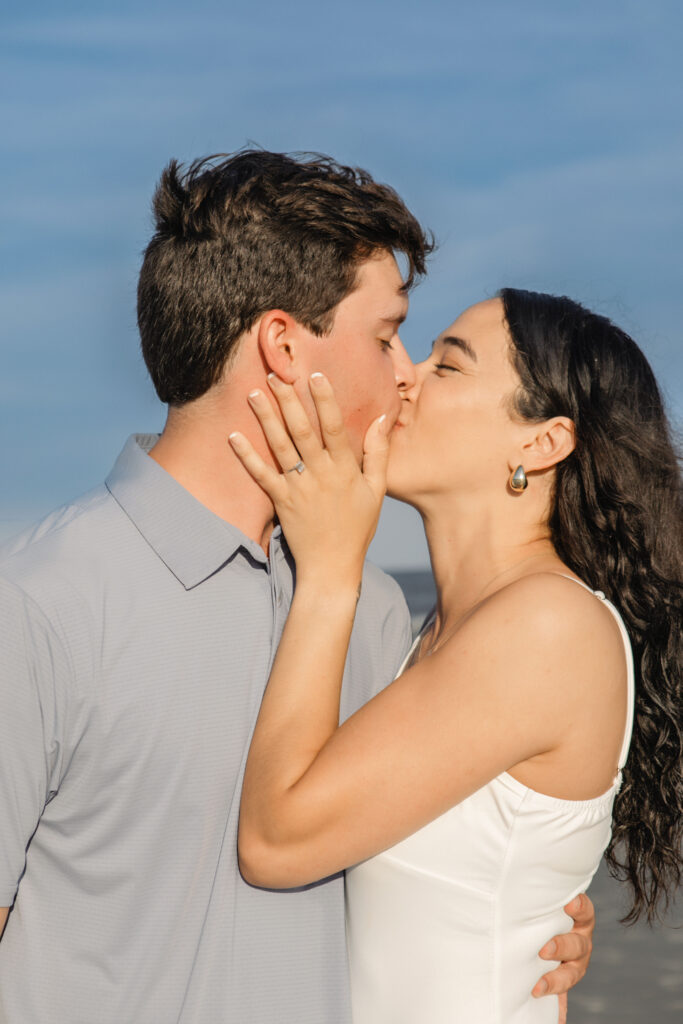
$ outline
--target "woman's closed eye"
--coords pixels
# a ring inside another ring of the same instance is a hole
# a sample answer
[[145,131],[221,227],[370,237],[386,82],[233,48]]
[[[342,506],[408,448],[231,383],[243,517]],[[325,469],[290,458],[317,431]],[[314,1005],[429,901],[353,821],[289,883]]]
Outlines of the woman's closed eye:
[[440,363],[435,363],[435,370],[444,370],[456,372],[461,373],[460,368],[454,365],[450,364]]

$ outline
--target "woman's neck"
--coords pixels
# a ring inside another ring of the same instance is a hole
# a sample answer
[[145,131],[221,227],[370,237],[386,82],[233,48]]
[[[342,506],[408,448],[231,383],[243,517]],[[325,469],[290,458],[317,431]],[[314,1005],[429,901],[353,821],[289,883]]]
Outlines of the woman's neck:
[[476,503],[470,499],[464,500],[451,496],[446,500],[431,503],[429,508],[421,510],[437,592],[437,610],[432,642],[454,630],[462,619],[486,597],[520,577],[534,571],[558,571],[562,564],[552,544],[548,527],[544,522],[544,502],[538,510],[531,501],[524,509],[519,507],[525,496],[510,497],[509,501]]

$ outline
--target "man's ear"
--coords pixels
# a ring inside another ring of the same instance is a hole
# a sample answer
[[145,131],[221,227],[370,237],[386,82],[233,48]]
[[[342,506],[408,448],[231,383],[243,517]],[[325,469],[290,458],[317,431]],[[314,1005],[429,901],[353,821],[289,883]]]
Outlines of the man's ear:
[[303,351],[302,326],[290,315],[283,310],[270,310],[261,317],[257,333],[257,340],[262,359],[267,373],[272,372],[288,383],[293,384],[303,373],[302,361]]
[[534,425],[533,435],[522,445],[522,464],[526,472],[533,471],[540,471],[550,468],[564,460],[574,449],[576,443],[575,426],[572,420],[566,417],[557,417]]

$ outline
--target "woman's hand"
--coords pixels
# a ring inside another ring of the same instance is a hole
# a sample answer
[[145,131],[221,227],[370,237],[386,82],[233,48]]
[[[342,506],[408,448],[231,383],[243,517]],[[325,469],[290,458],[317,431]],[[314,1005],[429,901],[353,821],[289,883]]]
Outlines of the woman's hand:
[[370,425],[365,437],[362,469],[357,465],[331,385],[323,374],[314,373],[309,384],[323,437],[321,442],[293,388],[272,374],[267,379],[278,403],[285,425],[279,419],[268,397],[261,391],[251,392],[249,401],[283,473],[264,462],[245,437],[237,432],[228,439],[244,466],[271,499],[297,566],[297,582],[312,578],[326,586],[334,579],[357,587],[360,583],[365,555],[375,531],[384,494],[388,451],[385,416]]

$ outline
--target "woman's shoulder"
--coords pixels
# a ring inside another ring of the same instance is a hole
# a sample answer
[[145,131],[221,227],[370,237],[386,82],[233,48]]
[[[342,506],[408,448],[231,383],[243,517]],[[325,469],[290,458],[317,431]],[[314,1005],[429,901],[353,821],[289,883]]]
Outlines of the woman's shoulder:
[[491,595],[478,611],[483,615],[509,615],[554,631],[561,635],[574,633],[577,629],[582,630],[589,621],[594,629],[605,629],[610,633],[614,632],[615,618],[605,607],[604,593],[593,590],[576,576],[550,570],[530,573],[506,585]]
[[546,675],[545,668],[554,666],[553,676],[562,686],[570,677],[579,676],[589,685],[591,678],[610,676],[616,680],[624,663],[624,641],[615,616],[605,605],[604,599],[574,577],[568,578],[559,572],[543,571],[528,574],[502,587],[480,604],[463,625],[458,646],[471,644],[475,648],[501,652],[510,659],[510,664],[525,664],[532,674]]
[[509,771],[523,785],[556,798],[572,800],[589,800],[607,791],[613,781],[627,720],[629,656],[617,616],[604,600],[604,595],[556,572],[540,572],[527,575],[497,593],[488,610],[482,609],[481,626],[488,619],[491,646],[509,653],[508,663],[515,668],[498,685],[513,684],[518,708],[527,711],[549,743],[544,754],[521,762]]

